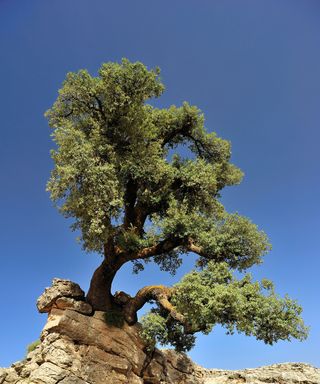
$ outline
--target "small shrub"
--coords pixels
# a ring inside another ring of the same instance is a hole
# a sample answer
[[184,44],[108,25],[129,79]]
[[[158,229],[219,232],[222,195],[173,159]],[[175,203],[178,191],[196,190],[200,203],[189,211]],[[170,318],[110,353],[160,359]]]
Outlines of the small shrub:
[[37,340],[33,342],[27,346],[27,353],[29,353],[35,350],[38,345],[40,345],[41,341],[39,340]]

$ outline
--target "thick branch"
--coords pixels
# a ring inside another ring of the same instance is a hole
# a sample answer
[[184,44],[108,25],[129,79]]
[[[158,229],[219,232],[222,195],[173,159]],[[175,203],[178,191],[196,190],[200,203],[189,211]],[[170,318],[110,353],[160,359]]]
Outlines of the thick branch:
[[120,260],[117,264],[108,261],[105,259],[102,263],[96,270],[94,273],[90,283],[90,287],[87,296],[87,300],[92,306],[94,310],[105,311],[109,310],[114,306],[113,299],[111,292],[111,286],[114,278],[117,272],[120,268],[122,264]]
[[202,257],[208,258],[208,255],[205,254],[202,247],[195,245],[192,240],[189,239],[186,247],[188,251],[195,253]]
[[[186,323],[184,316],[178,312],[169,300],[171,296],[173,289],[166,287],[162,285],[153,285],[151,286],[147,286],[139,290],[134,298],[130,298],[124,307],[124,313],[126,320],[129,324],[134,324],[137,320],[136,314],[138,310],[142,308],[146,303],[153,300],[157,302],[164,309],[171,315],[171,317],[182,324]],[[120,291],[117,295],[121,295]]]
[[169,252],[180,246],[184,247],[187,251],[196,253],[200,256],[210,259],[213,259],[204,252],[202,247],[195,245],[191,238],[186,239],[182,238],[169,237],[163,240],[156,244],[152,246],[144,248],[131,256],[131,260],[144,259],[150,257],[159,255],[163,253]]
[[[234,258],[236,264],[234,264],[235,268],[237,265],[237,258],[242,257],[245,255],[240,251],[242,250],[229,252],[225,250],[223,250],[218,253],[213,252],[209,253],[204,251],[203,247],[202,247],[198,245],[194,244],[193,240],[189,239],[186,246],[185,247],[187,251],[192,252],[207,260],[208,261],[213,260],[216,262],[228,261],[231,267],[232,265],[231,263]],[[204,265],[206,263],[200,262],[199,266],[200,265]]]
[[152,246],[144,248],[136,253],[132,254],[130,260],[143,259],[169,252],[173,250],[178,247],[183,245],[183,239],[179,238],[169,237]]
[[202,259],[198,260],[198,266],[204,266],[206,263],[203,259],[206,259],[206,261],[215,260],[216,262],[223,261],[226,257],[220,254],[215,254],[213,253],[209,254],[204,251],[202,247],[195,244],[193,242],[191,239],[189,239],[185,248],[186,248],[187,251],[192,252],[200,256]]

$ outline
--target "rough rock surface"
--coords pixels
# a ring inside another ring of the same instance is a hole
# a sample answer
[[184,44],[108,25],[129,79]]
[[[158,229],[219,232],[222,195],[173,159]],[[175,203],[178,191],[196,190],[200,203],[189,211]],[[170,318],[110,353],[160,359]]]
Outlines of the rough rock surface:
[[135,384],[150,383],[198,383],[197,379],[193,377],[195,370],[193,365],[184,355],[171,352],[161,352],[157,350],[149,353],[139,335],[139,326],[129,326],[125,324],[121,329],[105,324],[105,312],[97,312],[92,316],[87,316],[70,309],[61,310],[53,307],[49,315],[48,320],[41,334],[41,344],[32,352],[28,354],[26,360],[15,364],[9,369],[0,370],[0,384],[12,383],[53,384],[59,383],[64,384],[76,383],[81,384],[97,384],[108,383],[112,384],[129,383]]
[[55,306],[57,299],[62,298],[66,299],[71,298],[75,302],[77,301],[84,302],[85,294],[83,290],[81,289],[79,285],[69,280],[65,280],[57,278],[52,280],[52,286],[46,288],[43,294],[38,298],[37,303],[37,307],[40,313],[50,312],[51,308]]
[[202,371],[203,375],[204,384],[238,384],[240,383],[255,384],[320,384],[320,369],[304,363],[283,363],[257,368],[233,371],[229,371],[213,369],[205,369]]
[[132,326],[125,324],[120,328],[106,324],[106,313],[97,311],[92,315],[91,307],[84,300],[83,290],[76,284],[66,280],[54,279],[52,287],[46,289],[45,293],[38,300],[38,307],[41,312],[45,310],[49,312],[48,320],[41,334],[41,342],[23,361],[13,364],[10,368],[0,369],[0,384],[120,384],[124,383],[141,384],[236,384],[240,383],[257,384],[273,383],[278,384],[320,384],[320,370],[307,364],[293,363],[280,364],[262,368],[237,371],[207,370],[196,365],[185,355],[169,350],[161,351],[157,349],[149,351],[139,335],[140,329],[139,324]]

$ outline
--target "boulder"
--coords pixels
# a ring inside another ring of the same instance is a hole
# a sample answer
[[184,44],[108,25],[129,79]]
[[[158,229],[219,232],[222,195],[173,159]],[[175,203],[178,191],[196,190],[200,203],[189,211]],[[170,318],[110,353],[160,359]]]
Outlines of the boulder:
[[67,298],[72,298],[76,300],[85,301],[85,296],[84,292],[79,285],[69,280],[65,280],[57,278],[52,280],[52,286],[45,289],[44,293],[38,298],[37,303],[37,308],[40,313],[50,312],[51,309],[55,303],[57,299],[64,297]]

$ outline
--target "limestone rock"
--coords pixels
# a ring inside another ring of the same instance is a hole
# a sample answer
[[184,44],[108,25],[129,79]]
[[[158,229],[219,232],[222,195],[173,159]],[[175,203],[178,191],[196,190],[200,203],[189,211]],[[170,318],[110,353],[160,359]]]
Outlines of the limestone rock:
[[106,313],[96,311],[93,315],[90,307],[84,300],[84,294],[80,287],[76,284],[66,280],[54,279],[52,288],[48,288],[38,301],[40,311],[49,311],[48,320],[41,334],[41,343],[21,362],[15,363],[9,368],[0,370],[0,384],[157,384],[237,384],[241,383],[254,384],[320,384],[320,370],[307,364],[297,363],[289,363],[239,371],[208,370],[194,364],[185,354],[167,350],[162,351],[157,349],[150,351],[140,337],[141,326],[137,324],[133,326],[125,324],[120,328],[106,324]]
[[44,293],[38,298],[37,303],[37,307],[40,313],[50,312],[50,311],[56,300],[62,297],[71,298],[78,300],[84,300],[84,292],[79,285],[69,280],[66,280],[55,278],[52,283],[52,286],[45,289]]
[[40,366],[36,369],[31,372],[30,375],[29,379],[32,383],[37,384],[45,383],[48,384],[54,384],[61,381],[63,379],[67,376],[68,372],[57,365],[49,362],[45,362]]
[[105,321],[105,313],[97,312],[91,317],[69,309],[52,308],[49,314],[47,323],[41,335],[41,344],[32,352],[28,354],[26,360],[0,372],[0,384],[16,383],[51,384],[61,383],[70,384],[74,383],[85,384],[151,384],[200,383],[195,376],[195,365],[183,354],[176,354],[170,351],[162,352],[158,350],[147,352],[146,346],[140,337],[140,325],[131,326],[124,324],[122,328],[107,325]]
[[268,383],[277,384],[320,384],[320,369],[304,363],[283,363],[264,367],[241,370],[234,371],[218,370],[207,370],[203,369],[202,373],[204,381],[204,384],[236,384],[240,383],[255,384],[264,384]]
[[60,309],[72,309],[80,313],[90,315],[92,312],[92,308],[90,304],[86,302],[82,301],[78,301],[72,298],[66,297],[60,297],[62,298],[58,298],[55,302],[55,306]]

